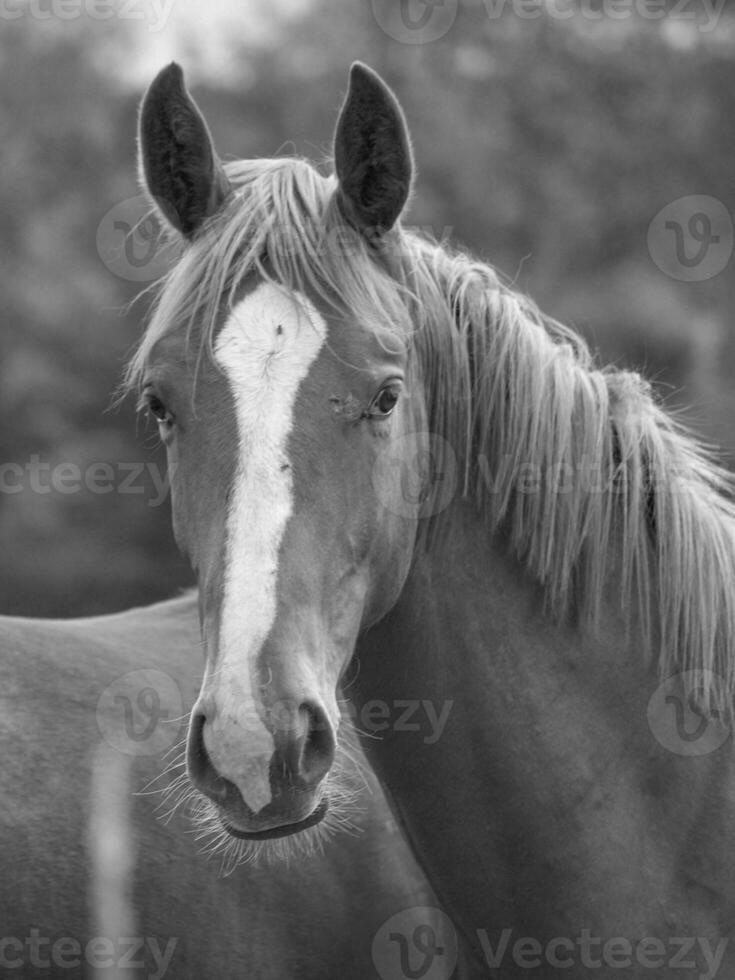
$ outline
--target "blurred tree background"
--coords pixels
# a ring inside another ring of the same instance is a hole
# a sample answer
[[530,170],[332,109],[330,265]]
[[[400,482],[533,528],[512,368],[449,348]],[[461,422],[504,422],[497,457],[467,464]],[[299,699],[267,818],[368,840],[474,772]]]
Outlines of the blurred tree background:
[[[123,250],[125,221],[114,224],[109,213],[137,195],[134,140],[138,99],[151,74],[175,52],[225,158],[294,152],[325,161],[350,62],[359,57],[379,70],[399,94],[413,134],[420,177],[408,222],[462,243],[497,266],[549,313],[583,331],[604,360],[640,369],[657,384],[661,396],[729,454],[735,451],[733,378],[735,371],[733,260],[717,274],[690,283],[660,270],[648,248],[648,227],[662,207],[689,195],[709,195],[733,213],[731,152],[735,151],[735,31],[732,12],[725,6],[714,29],[668,11],[659,20],[642,16],[634,3],[624,20],[588,0],[573,18],[519,16],[517,5],[460,0],[455,19],[442,38],[420,45],[392,37],[398,0],[304,0],[272,6],[232,5],[220,47],[207,43],[196,19],[216,18],[219,5],[200,5],[193,18],[174,2],[159,38],[152,38],[145,19],[93,16],[95,7],[80,1],[78,18],[59,17],[52,0],[26,8],[17,0],[15,17],[0,16],[0,119],[4,164],[0,250],[0,473],[0,612],[62,616],[114,610],[167,596],[193,579],[172,541],[169,512],[151,474],[163,472],[163,457],[151,426],[136,421],[133,404],[112,408],[112,396],[144,320],[147,298],[132,301],[145,283],[109,268],[110,235]],[[104,463],[116,473],[117,490],[105,493],[60,476],[59,465],[71,463],[85,474]],[[126,493],[119,486],[140,465],[147,467]]]

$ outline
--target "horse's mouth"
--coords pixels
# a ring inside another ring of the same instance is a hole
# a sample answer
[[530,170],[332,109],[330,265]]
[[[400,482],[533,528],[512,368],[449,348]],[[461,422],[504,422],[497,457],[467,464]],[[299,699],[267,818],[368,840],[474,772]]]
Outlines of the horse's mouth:
[[222,820],[222,825],[228,834],[238,839],[253,841],[264,841],[294,835],[318,824],[323,820],[329,808],[329,799],[325,796],[312,813],[303,820],[270,828],[260,831],[243,831]]

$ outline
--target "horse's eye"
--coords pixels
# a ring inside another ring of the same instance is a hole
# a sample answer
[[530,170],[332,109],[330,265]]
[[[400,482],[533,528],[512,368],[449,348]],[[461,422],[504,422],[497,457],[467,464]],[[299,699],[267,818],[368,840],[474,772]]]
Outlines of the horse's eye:
[[393,384],[385,387],[380,391],[370,406],[369,415],[375,418],[383,418],[389,416],[397,403],[400,393],[400,386]]
[[146,403],[149,414],[160,424],[168,426],[173,425],[174,419],[173,415],[166,407],[159,397],[153,394],[146,395]]

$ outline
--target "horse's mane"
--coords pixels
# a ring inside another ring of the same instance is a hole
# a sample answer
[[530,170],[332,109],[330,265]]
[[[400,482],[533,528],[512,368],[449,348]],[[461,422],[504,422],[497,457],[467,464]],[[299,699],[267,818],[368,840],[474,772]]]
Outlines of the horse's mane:
[[582,338],[544,315],[527,299],[506,285],[492,267],[407,230],[393,230],[380,247],[345,226],[334,203],[335,178],[321,176],[308,162],[288,158],[227,164],[234,195],[158,286],[151,321],[126,375],[127,387],[140,385],[153,345],[169,331],[185,328],[199,339],[199,357],[209,349],[224,306],[232,302],[245,275],[254,269],[290,289],[309,289],[362,326],[392,324],[398,337],[413,344],[424,376],[430,430],[445,438],[461,465],[464,494],[474,496],[492,528],[506,528],[512,549],[544,586],[554,612],[562,617],[574,609],[585,625],[595,628],[611,570],[618,576],[621,608],[630,622],[635,612],[647,649],[656,652],[661,676],[685,669],[711,671],[725,683],[704,683],[707,706],[730,711],[735,678],[735,518],[730,475],[654,400],[649,385],[633,372],[597,368]]

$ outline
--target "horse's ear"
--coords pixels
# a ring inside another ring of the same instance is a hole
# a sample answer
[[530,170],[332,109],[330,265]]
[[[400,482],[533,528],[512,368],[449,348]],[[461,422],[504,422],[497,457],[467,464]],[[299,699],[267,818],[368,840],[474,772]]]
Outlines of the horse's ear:
[[200,111],[185,88],[182,70],[178,64],[172,63],[157,75],[143,98],[140,111],[138,156],[141,181],[145,190],[167,222],[187,238],[192,238],[205,220],[219,209],[231,187],[218,158],[206,123]]
[[339,183],[338,202],[345,217],[355,226],[379,234],[391,229],[405,206],[410,193],[413,169],[411,146],[404,116],[396,96],[373,70],[356,61],[351,68],[348,92],[340,113],[335,133],[334,148],[335,168]]

